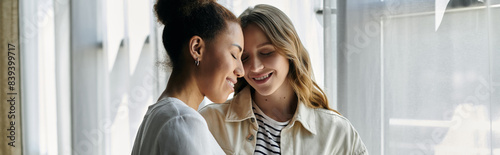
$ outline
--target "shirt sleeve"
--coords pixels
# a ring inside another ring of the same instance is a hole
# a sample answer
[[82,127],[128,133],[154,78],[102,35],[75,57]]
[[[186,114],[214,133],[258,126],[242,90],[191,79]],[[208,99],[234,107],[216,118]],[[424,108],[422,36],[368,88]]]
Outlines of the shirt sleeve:
[[364,143],[362,141],[359,136],[355,137],[357,138],[354,142],[353,146],[354,150],[354,152],[353,150],[354,155],[367,155],[369,154]]
[[164,124],[157,138],[158,144],[158,152],[163,155],[168,154],[183,154],[188,155],[211,154],[219,154],[214,152],[215,151],[220,148],[209,131],[206,124],[201,116],[197,117],[194,115],[184,115],[173,118]]
[[348,125],[349,124],[351,131],[352,140],[352,144],[351,145],[353,150],[351,151],[353,155],[367,155],[369,154],[367,150],[365,145],[361,139],[361,138],[358,133],[349,121]]

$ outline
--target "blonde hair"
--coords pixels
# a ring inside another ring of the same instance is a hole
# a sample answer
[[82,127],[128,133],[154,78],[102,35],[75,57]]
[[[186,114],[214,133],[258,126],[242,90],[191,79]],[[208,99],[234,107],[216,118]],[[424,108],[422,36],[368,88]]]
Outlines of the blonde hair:
[[[301,42],[290,19],[280,9],[269,5],[261,4],[256,6],[253,8],[248,8],[239,17],[243,29],[251,23],[253,23],[260,27],[277,50],[277,52],[283,55],[289,59],[290,65],[287,77],[288,82],[292,85],[294,91],[300,100],[307,106],[313,108],[319,108],[331,110],[337,113],[338,112],[330,108],[328,103],[328,99],[323,91],[312,78],[313,73],[309,56],[307,51]],[[239,93],[242,89],[248,85],[244,78],[239,78],[236,86],[235,87],[235,95]]]

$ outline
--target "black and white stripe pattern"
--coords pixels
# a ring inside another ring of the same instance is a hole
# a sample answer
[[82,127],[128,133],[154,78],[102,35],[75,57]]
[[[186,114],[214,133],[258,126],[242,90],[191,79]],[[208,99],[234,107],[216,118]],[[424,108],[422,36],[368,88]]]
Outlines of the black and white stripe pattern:
[[284,127],[288,125],[289,121],[285,122],[278,122],[267,116],[261,111],[255,103],[253,105],[253,111],[256,117],[257,122],[259,126],[257,134],[257,142],[255,150],[254,155],[264,155],[281,154],[280,147],[281,131]]

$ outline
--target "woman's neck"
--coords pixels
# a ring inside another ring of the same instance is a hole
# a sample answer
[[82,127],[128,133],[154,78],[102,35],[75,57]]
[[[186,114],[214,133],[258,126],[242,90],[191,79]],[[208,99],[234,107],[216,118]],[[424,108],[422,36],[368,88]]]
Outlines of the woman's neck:
[[284,122],[290,120],[293,116],[297,107],[298,99],[291,85],[286,82],[275,91],[275,92],[270,95],[266,96],[261,95],[256,91],[252,93],[253,98],[258,107],[268,116],[275,120],[280,122]]
[[182,101],[190,107],[194,109],[195,110],[197,110],[204,97],[204,96],[200,91],[197,85],[195,78],[188,72],[187,73],[182,71],[175,72],[173,71],[170,77],[166,88],[158,100],[161,100],[162,98],[169,97],[173,97],[178,99]]

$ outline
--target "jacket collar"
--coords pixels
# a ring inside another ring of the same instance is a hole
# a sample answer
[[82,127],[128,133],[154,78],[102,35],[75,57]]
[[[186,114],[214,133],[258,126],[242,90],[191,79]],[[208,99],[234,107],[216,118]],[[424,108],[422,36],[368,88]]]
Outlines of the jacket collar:
[[251,93],[249,87],[247,86],[239,93],[233,97],[234,98],[230,100],[229,109],[226,115],[226,122],[238,122],[243,121],[250,118],[255,117],[252,108],[252,102]]
[[[231,100],[228,102],[230,102],[228,111],[226,115],[226,122],[240,122],[251,118],[255,118],[252,108],[252,99],[249,85],[247,86]],[[303,102],[299,101],[296,111],[291,121],[289,126],[297,125],[296,122],[300,122],[301,125],[307,130],[313,134],[316,134],[315,113],[314,109],[306,106]]]
[[300,100],[297,106],[297,109],[293,118],[292,119],[291,124],[292,122],[291,126],[295,125],[296,122],[300,122],[301,125],[310,132],[315,135],[316,133],[316,125],[315,110],[312,108],[308,107],[301,101]]

